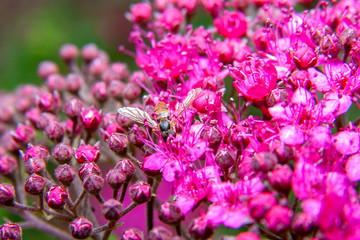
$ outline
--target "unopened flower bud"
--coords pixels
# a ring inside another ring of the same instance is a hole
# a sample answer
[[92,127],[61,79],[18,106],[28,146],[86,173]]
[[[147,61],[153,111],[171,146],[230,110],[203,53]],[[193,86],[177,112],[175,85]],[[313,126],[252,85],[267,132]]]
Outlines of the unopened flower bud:
[[121,82],[117,80],[112,80],[108,85],[107,90],[112,97],[118,100],[120,100],[122,97],[123,90],[125,87],[125,83]]
[[54,62],[48,61],[44,61],[40,63],[38,67],[38,73],[39,77],[45,79],[51,74],[57,73],[58,71],[58,67]]
[[40,95],[37,100],[37,107],[41,110],[45,112],[52,112],[56,110],[61,104],[61,100],[59,96],[60,95],[49,93],[44,93]]
[[138,182],[129,188],[129,193],[130,197],[135,203],[140,204],[147,202],[151,197],[152,190],[150,185],[141,181],[139,182]]
[[95,99],[100,102],[102,102],[106,101],[108,97],[107,92],[106,86],[105,82],[96,82],[93,86],[92,90],[92,94]]
[[77,148],[75,155],[75,159],[80,163],[91,162],[95,162],[99,159],[100,155],[100,150],[94,146],[90,145],[83,145]]
[[279,163],[281,164],[285,164],[289,162],[289,161],[293,159],[294,155],[293,156],[293,152],[289,146],[282,142],[277,142],[275,148],[275,154],[277,155]]
[[147,78],[144,72],[142,71],[134,71],[134,73],[133,71],[129,77],[129,80],[127,81],[134,83],[139,83],[139,82],[143,84],[146,84],[147,80]]
[[180,25],[183,20],[183,17],[179,9],[175,8],[167,8],[169,9],[165,9],[159,17],[158,20],[163,28],[169,31],[176,31]]
[[132,129],[128,134],[128,139],[130,143],[138,147],[142,147],[144,144],[144,140],[142,139],[147,139],[147,135],[146,130],[142,127],[138,127],[136,130]]
[[275,38],[274,34],[272,30],[267,28],[260,28],[255,31],[252,38],[254,43],[257,50],[260,51],[268,52],[271,48],[271,40],[272,42]]
[[58,143],[60,144],[55,145],[52,150],[52,156],[61,164],[69,163],[71,159],[74,155],[74,148],[71,146],[67,144],[63,143]]
[[87,62],[89,62],[95,58],[99,55],[99,51],[98,47],[94,44],[86,44],[81,50],[81,55],[83,59]]
[[53,90],[62,91],[64,90],[66,86],[65,79],[62,75],[58,74],[52,74],[48,76],[46,80],[46,84],[50,91],[55,91]]
[[157,226],[159,227],[154,227],[154,228],[150,230],[148,238],[150,240],[159,240],[172,239],[173,234],[172,233],[170,230],[162,226]]
[[103,204],[102,209],[102,213],[106,220],[118,220],[121,216],[122,211],[123,207],[122,203],[114,199],[110,199]]
[[83,107],[83,106],[82,102],[78,99],[77,98],[73,98],[67,102],[64,107],[63,110],[67,117],[68,116],[70,118],[74,118],[79,116],[81,111]]
[[84,179],[83,186],[86,191],[92,194],[98,194],[101,190],[102,189],[104,184],[104,180],[101,176],[94,174],[90,174]]
[[270,231],[274,233],[278,233],[283,232],[289,229],[291,221],[291,211],[289,208],[278,205],[275,205],[267,212],[264,218],[265,222],[264,223]]
[[32,108],[25,112],[25,118],[27,122],[30,122],[32,126],[36,127],[39,117],[41,113],[41,111],[37,108]]
[[287,194],[291,189],[292,170],[286,165],[285,165],[273,170],[270,179],[270,183],[273,188],[279,192]]
[[219,147],[223,137],[221,132],[217,127],[213,126],[204,129],[201,134],[201,138],[205,139],[209,144],[210,149],[211,148],[216,152]]
[[241,150],[245,148],[249,145],[250,141],[247,136],[248,134],[248,129],[245,127],[238,125],[236,125],[232,127],[229,132],[228,135],[230,142],[233,146],[239,150]]
[[127,135],[119,133],[115,133],[111,135],[108,141],[109,146],[111,150],[122,155],[126,153],[128,145],[128,139]]
[[133,83],[130,83],[126,84],[123,90],[122,95],[124,98],[130,101],[133,101],[137,99],[141,94],[141,89],[139,85]]
[[72,232],[72,236],[77,239],[84,239],[88,238],[91,234],[93,228],[93,224],[90,221],[83,217],[80,217],[78,218],[70,224],[71,232]]
[[25,163],[28,159],[33,158],[40,158],[46,161],[48,160],[50,155],[48,150],[44,147],[40,145],[36,145],[38,146],[30,146],[26,151],[24,157],[24,159]]
[[90,163],[86,163],[82,164],[78,172],[79,177],[81,180],[82,181],[90,175],[97,175],[101,176],[101,171],[99,167],[93,162],[88,162]]
[[78,74],[74,73],[67,75],[66,79],[65,77],[66,88],[69,92],[76,93],[78,92],[84,82],[84,80],[82,76]]
[[216,93],[212,91],[208,90],[202,90],[198,95],[196,99],[194,100],[193,104],[194,108],[198,110],[199,112],[204,113],[210,112],[216,110],[217,106],[218,107],[215,103],[216,103]]
[[209,222],[205,217],[197,217],[196,219],[195,217],[189,228],[189,232],[191,236],[195,239],[199,239],[200,240],[204,239],[208,239],[213,235],[214,231]]
[[251,166],[254,171],[260,171],[264,173],[268,173],[267,172],[272,170],[277,163],[277,158],[275,154],[267,152],[261,152],[257,154],[256,154],[253,159],[251,163]]
[[135,3],[131,8],[131,20],[136,23],[143,24],[147,22],[151,19],[152,12],[151,5],[148,3]]
[[31,158],[26,161],[25,160],[24,171],[29,175],[34,173],[40,175],[41,175],[45,168],[46,164],[45,160],[41,158],[34,157],[32,158]]
[[73,44],[67,43],[69,44],[64,44],[60,49],[59,53],[62,60],[67,63],[71,62],[73,60],[77,57],[79,53],[79,49]]
[[57,120],[55,115],[52,115],[54,114],[44,112],[40,114],[37,122],[36,123],[37,128],[41,129],[45,129],[45,127],[47,127],[50,123],[51,121],[55,121]]
[[300,69],[307,69],[316,65],[318,56],[317,55],[314,50],[310,47],[300,47],[294,54],[293,59],[296,66]]
[[134,122],[130,119],[119,113],[118,113],[116,117],[116,120],[119,125],[124,128],[130,127],[132,126]]
[[224,37],[231,38],[236,38],[241,37],[245,35],[247,30],[247,23],[245,15],[241,12],[239,11],[233,12],[225,11],[222,17],[216,18],[214,21],[214,25],[217,29],[218,33]]
[[0,228],[0,238],[3,240],[21,240],[22,238],[22,231],[21,227],[16,224],[12,223],[4,223]]
[[300,213],[297,213],[292,221],[291,226],[292,231],[299,235],[300,236],[304,236],[308,235],[312,232],[313,232],[316,226],[316,225],[312,216],[308,215],[309,214],[298,212]]
[[6,206],[10,206],[13,205],[15,197],[15,191],[14,187],[11,184],[3,183],[1,184],[0,185],[0,204],[2,204]]
[[121,238],[121,240],[143,240],[145,239],[144,236],[143,232],[138,229],[134,228],[129,229],[125,230]]
[[106,59],[102,57],[99,57],[103,54],[101,52],[98,57],[92,60],[89,65],[89,72],[95,75],[101,75],[108,67],[108,59]]
[[45,127],[44,132],[47,138],[54,142],[59,142],[63,139],[65,132],[64,126],[60,122],[56,121],[51,121],[49,125]]
[[10,175],[17,169],[18,165],[17,161],[13,157],[5,155],[0,158],[0,174],[3,175],[8,176]]
[[225,146],[225,145],[218,149],[218,150],[215,157],[215,161],[218,166],[223,170],[225,170],[229,168],[235,163],[237,150],[230,146]]
[[163,222],[167,224],[175,224],[180,222],[183,218],[184,217],[182,212],[180,208],[177,206],[175,202],[168,201],[160,205],[159,212],[159,219]]
[[52,186],[46,193],[46,201],[49,207],[55,209],[63,209],[68,198],[68,194],[64,188],[60,186],[56,185]]
[[250,232],[243,232],[239,234],[234,240],[261,240],[261,238],[254,233]]
[[255,195],[249,200],[248,206],[250,213],[251,217],[252,217],[257,220],[259,220],[264,217],[264,216],[271,207],[276,204],[276,199],[273,195],[272,193],[259,193]]
[[25,125],[19,125],[13,133],[12,131],[12,136],[15,142],[22,145],[29,143],[33,138],[35,134],[35,133],[32,127]]
[[112,189],[117,190],[120,188],[125,181],[126,180],[126,176],[120,169],[114,168],[107,173],[106,178],[106,182],[110,185]]
[[120,169],[125,175],[128,179],[132,176],[135,170],[135,168],[131,161],[125,158],[121,159],[120,159],[118,163],[117,163],[115,167],[116,169]]
[[33,195],[38,195],[42,193],[45,187],[45,185],[46,183],[44,178],[36,174],[31,174],[26,180],[24,189],[25,189],[26,192]]
[[84,127],[88,130],[94,130],[98,128],[101,122],[101,115],[98,110],[97,110],[94,108],[88,108],[90,109],[85,109],[80,112],[80,120]]
[[71,166],[67,164],[65,164],[58,166],[55,170],[55,175],[56,177],[59,181],[61,183],[65,186],[70,186],[71,183],[75,177],[76,173],[75,169]]

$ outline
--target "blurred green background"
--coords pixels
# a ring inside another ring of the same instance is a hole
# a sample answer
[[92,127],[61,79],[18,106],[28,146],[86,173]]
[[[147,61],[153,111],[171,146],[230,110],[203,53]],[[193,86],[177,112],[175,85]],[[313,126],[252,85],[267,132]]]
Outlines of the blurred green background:
[[37,66],[40,61],[47,60],[51,60],[59,64],[61,69],[65,69],[58,55],[59,47],[65,43],[73,43],[80,47],[87,43],[95,43],[101,48],[108,52],[112,61],[132,61],[130,58],[118,52],[117,48],[121,43],[131,50],[132,46],[126,42],[131,28],[131,23],[124,16],[125,12],[129,10],[132,0],[107,0],[103,1],[95,0],[63,0],[59,1],[41,0],[0,0],[0,89],[9,91],[13,89],[20,83],[31,83],[40,84],[41,80],[37,76]]

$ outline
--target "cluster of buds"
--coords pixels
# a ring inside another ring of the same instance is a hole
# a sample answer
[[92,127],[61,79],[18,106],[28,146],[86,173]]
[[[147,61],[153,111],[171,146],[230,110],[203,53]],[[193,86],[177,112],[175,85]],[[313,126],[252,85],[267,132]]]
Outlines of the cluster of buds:
[[[109,239],[111,235],[124,239],[208,239],[214,236],[229,235],[236,240],[251,239],[360,239],[359,193],[356,182],[360,180],[360,152],[359,119],[348,113],[358,111],[360,90],[360,24],[359,19],[360,3],[354,0],[334,2],[319,1],[314,7],[312,1],[254,0],[245,1],[229,0],[155,0],[152,6],[149,2],[135,3],[126,17],[135,25],[128,38],[135,46],[135,52],[130,52],[120,45],[119,50],[134,57],[139,69],[131,72],[126,63],[111,62],[107,54],[92,43],[80,48],[71,44],[62,45],[59,55],[69,69],[67,73],[61,74],[56,63],[47,60],[39,64],[38,75],[44,82],[43,86],[23,85],[13,92],[0,94],[0,175],[0,206],[21,216],[24,222],[14,223],[9,221],[1,226],[0,239],[22,239],[22,228],[35,227],[60,239]],[[214,25],[207,28],[191,25],[197,10],[204,8]],[[220,225],[235,229],[230,233],[221,231]],[[310,9],[298,12],[294,9]]]

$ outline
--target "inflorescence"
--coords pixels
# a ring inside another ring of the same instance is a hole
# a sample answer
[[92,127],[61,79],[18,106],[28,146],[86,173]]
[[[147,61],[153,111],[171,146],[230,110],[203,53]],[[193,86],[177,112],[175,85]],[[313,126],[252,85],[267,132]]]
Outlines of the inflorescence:
[[[43,86],[21,85],[14,92],[0,94],[0,180],[0,205],[19,216],[23,219],[16,224],[7,218],[0,229],[1,239],[22,239],[22,228],[37,228],[59,239],[84,239],[107,240],[112,234],[123,239],[198,239],[219,238],[231,234],[220,225],[238,230],[230,232],[235,240],[286,239],[340,239],[351,240],[360,239],[360,211],[358,183],[360,179],[359,120],[348,121],[350,106],[359,113],[360,65],[360,2],[353,0],[327,1],[241,0],[154,0],[153,4],[146,2],[133,4],[126,16],[134,25],[129,37],[136,50],[132,52],[120,46],[119,51],[133,56],[139,69],[131,72],[126,63],[110,61],[108,55],[93,43],[79,48],[72,44],[64,44],[59,55],[69,69],[66,74],[59,73],[58,65],[50,61],[40,62],[37,75],[44,80]],[[164,134],[158,126],[156,106],[160,101],[167,106],[169,133]],[[213,25],[195,27],[190,22],[202,8],[211,19]],[[139,120],[134,121],[117,109],[124,109],[138,115]],[[195,94],[188,105],[184,102],[191,93]],[[261,113],[253,117],[255,108]]]

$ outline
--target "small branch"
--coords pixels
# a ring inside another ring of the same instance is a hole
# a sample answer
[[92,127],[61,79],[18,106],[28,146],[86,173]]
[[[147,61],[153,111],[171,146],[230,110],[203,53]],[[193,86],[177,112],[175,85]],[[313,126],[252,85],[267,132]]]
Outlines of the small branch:
[[122,188],[120,198],[119,200],[122,204],[123,202],[127,191],[128,185],[129,183],[131,178],[127,179],[126,179],[124,183]]
[[105,202],[100,193],[99,193],[95,195],[94,195],[98,201],[102,204]]
[[259,225],[259,229],[261,233],[262,234],[267,238],[269,238],[271,240],[284,240],[280,237],[279,237],[268,231],[264,228],[260,226]]
[[86,190],[85,192],[84,188],[78,197],[73,204],[72,208],[71,209],[75,211],[78,206],[85,196],[86,194]]

